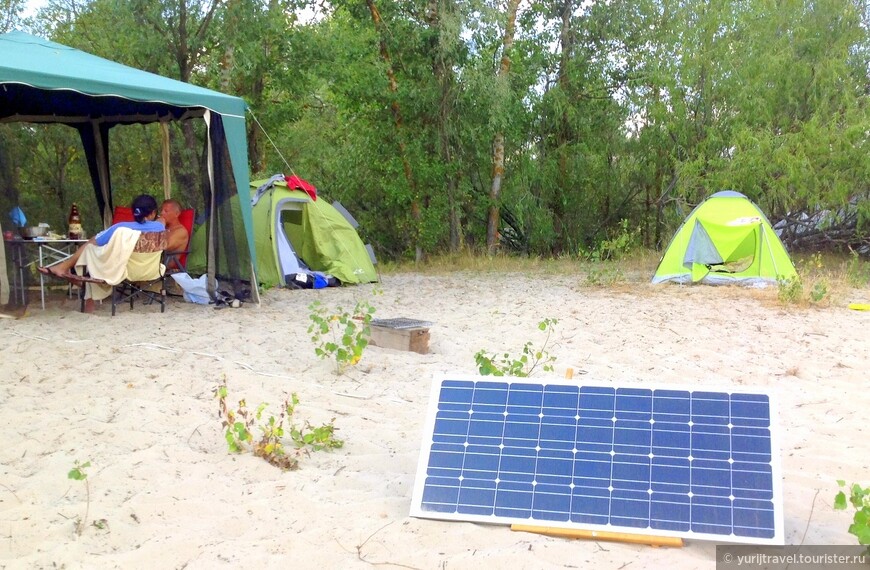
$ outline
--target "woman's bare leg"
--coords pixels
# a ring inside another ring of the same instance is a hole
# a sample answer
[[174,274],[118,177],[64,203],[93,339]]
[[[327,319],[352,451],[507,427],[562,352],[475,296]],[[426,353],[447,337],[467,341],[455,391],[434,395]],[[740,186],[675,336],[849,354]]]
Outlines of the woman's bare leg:
[[46,267],[47,271],[53,275],[59,277],[64,277],[71,274],[71,270],[76,264],[83,252],[85,247],[91,244],[92,240],[83,244],[68,258],[56,264]]

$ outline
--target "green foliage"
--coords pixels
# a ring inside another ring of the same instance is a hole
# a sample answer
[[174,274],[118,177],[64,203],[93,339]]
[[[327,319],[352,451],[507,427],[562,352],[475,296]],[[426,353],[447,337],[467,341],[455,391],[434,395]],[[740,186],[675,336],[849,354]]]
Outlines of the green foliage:
[[[295,392],[285,398],[282,409],[277,417],[271,415],[264,420],[264,412],[269,404],[261,403],[251,414],[244,399],[239,400],[237,408],[233,411],[227,404],[228,391],[225,380],[214,390],[219,402],[219,413],[225,433],[228,450],[232,453],[240,453],[250,449],[254,455],[283,470],[294,470],[299,468],[298,456],[300,452],[316,451],[336,449],[343,447],[343,441],[335,437],[334,417],[329,423],[313,427],[307,420],[300,426],[295,422],[294,417],[299,400]],[[295,452],[289,455],[283,441],[284,436],[288,434],[295,447]],[[262,432],[258,440],[254,438],[254,431]]]
[[91,466],[90,460],[83,463],[76,460],[73,467],[68,473],[68,479],[78,481],[84,481],[86,490],[86,507],[84,517],[77,519],[76,524],[76,534],[81,535],[88,518],[90,498],[90,494],[88,476],[86,469]]
[[[330,423],[315,427],[307,422],[300,428],[292,424],[290,426],[289,431],[291,439],[298,448],[302,448],[309,447],[316,451],[341,448],[344,445],[342,440],[335,438],[334,418]],[[298,398],[294,392],[289,401],[285,401],[285,409],[288,417],[292,418],[296,406],[299,402]]]
[[625,280],[625,276],[621,268],[617,263],[609,262],[599,262],[597,263],[591,263],[587,265],[586,277],[585,281],[587,285],[599,287],[610,287]]
[[347,312],[340,306],[331,311],[319,301],[315,301],[308,307],[312,311],[309,317],[312,323],[307,330],[315,346],[315,353],[320,359],[334,359],[336,374],[341,374],[348,368],[357,364],[360,360],[371,336],[370,324],[375,308],[367,301],[358,301],[352,312]]
[[608,260],[615,261],[622,259],[628,254],[639,246],[640,228],[629,229],[629,221],[623,218],[612,232],[612,237],[607,238],[598,243],[594,248],[587,250],[580,249],[581,256],[586,258],[586,260],[595,262]]
[[[76,3],[50,2],[31,21],[23,20],[21,0],[6,0],[6,27],[26,27],[54,40],[152,72],[244,97],[262,128],[249,121],[248,147],[251,172],[269,175],[293,169],[358,216],[364,237],[385,261],[446,250],[481,249],[490,200],[493,134],[504,133],[506,163],[499,200],[505,246],[529,255],[558,256],[577,252],[591,260],[619,259],[637,242],[660,247],[692,207],[715,190],[733,188],[748,194],[772,218],[813,209],[837,209],[855,197],[859,232],[866,230],[870,201],[861,191],[870,175],[865,139],[870,126],[865,89],[870,33],[863,4],[848,0],[712,3],[704,0],[585,3],[568,21],[550,3],[531,3],[519,12],[511,53],[502,54],[505,15],[493,5],[440,3],[428,9],[386,1],[378,4],[384,22],[376,28],[364,3],[334,3],[319,21],[304,22],[300,3],[135,0],[131,3],[85,1]],[[81,205],[88,234],[103,228],[77,132],[62,126],[0,125],[0,213],[20,204],[30,219],[62,229],[72,200]],[[161,187],[160,135],[156,127],[136,125],[110,130],[114,204],[123,204],[142,189],[157,194]],[[202,211],[204,129],[188,122],[170,131],[173,194]],[[510,57],[511,73],[501,81],[495,74],[502,55]],[[827,295],[805,278],[806,300]],[[616,276],[602,269],[591,280],[604,285]]]
[[[870,545],[870,487],[862,487],[858,484],[853,484],[849,489],[850,494],[848,498],[842,488],[846,488],[846,483],[842,480],[838,480],[838,484],[841,489],[837,494],[834,501],[834,508],[838,510],[847,510],[847,500],[855,510],[852,523],[849,527],[848,531],[858,539],[859,544],[864,545]],[[868,547],[868,554],[870,554],[870,547]]]
[[777,278],[778,290],[778,300],[783,304],[797,304],[803,299],[803,285],[799,276],[796,275],[789,278],[782,278],[781,276]]
[[84,463],[80,463],[77,459],[73,468],[68,473],[68,478],[72,480],[82,481],[87,479],[87,474],[86,469],[91,466],[90,460]]
[[829,281],[823,272],[824,264],[820,253],[816,253],[805,259],[800,259],[796,265],[797,275],[788,279],[778,278],[778,300],[785,305],[790,305],[806,304],[817,305],[829,299]]
[[814,304],[820,303],[828,294],[828,286],[826,281],[822,280],[814,282],[809,294],[810,301]]
[[850,258],[846,266],[846,278],[849,285],[856,288],[860,288],[870,286],[870,263],[863,261],[859,255],[854,251],[850,253]]
[[535,350],[531,341],[526,342],[521,353],[518,357],[506,352],[500,357],[495,354],[488,354],[484,349],[477,352],[474,357],[480,374],[484,376],[500,376],[529,377],[540,364],[544,371],[552,371],[556,358],[550,355],[546,350],[550,337],[558,320],[554,318],[546,318],[538,324],[538,329],[547,333],[545,339],[540,349]]

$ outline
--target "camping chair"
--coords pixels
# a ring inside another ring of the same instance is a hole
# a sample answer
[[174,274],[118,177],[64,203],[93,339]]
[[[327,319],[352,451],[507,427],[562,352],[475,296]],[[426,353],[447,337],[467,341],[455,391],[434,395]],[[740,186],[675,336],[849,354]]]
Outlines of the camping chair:
[[167,276],[172,273],[187,272],[186,265],[187,257],[190,252],[190,244],[193,234],[193,227],[195,216],[195,209],[189,208],[182,211],[179,216],[179,222],[184,226],[188,233],[188,241],[184,250],[164,252],[163,264],[166,266]]
[[[165,279],[169,279],[170,275],[174,273],[187,273],[186,265],[187,257],[190,252],[190,244],[193,234],[193,226],[195,218],[195,210],[191,208],[182,210],[179,216],[179,222],[184,226],[188,233],[188,241],[184,250],[174,251],[164,251],[163,254],[162,262],[165,267]],[[134,217],[131,208],[118,206],[114,208],[112,224],[124,221],[134,221]],[[167,293],[171,296],[180,296],[180,295],[172,293]],[[163,286],[168,290],[167,281]]]
[[126,265],[126,278],[119,283],[113,285],[104,280],[85,275],[78,278],[81,282],[79,295],[81,312],[85,311],[86,292],[88,287],[111,288],[112,316],[115,316],[118,305],[128,300],[132,311],[136,297],[143,297],[147,299],[146,304],[160,303],[161,313],[165,312],[166,290],[164,283],[165,269],[161,261],[166,242],[166,235],[162,232],[142,232],[139,237]]

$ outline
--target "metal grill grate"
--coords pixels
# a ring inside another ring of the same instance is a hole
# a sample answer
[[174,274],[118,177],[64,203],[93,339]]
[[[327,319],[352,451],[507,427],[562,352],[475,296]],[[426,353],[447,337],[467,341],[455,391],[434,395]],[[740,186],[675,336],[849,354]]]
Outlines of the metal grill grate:
[[405,329],[424,328],[430,328],[434,323],[432,322],[399,317],[401,318],[381,319],[373,319],[370,324],[374,326],[401,330]]

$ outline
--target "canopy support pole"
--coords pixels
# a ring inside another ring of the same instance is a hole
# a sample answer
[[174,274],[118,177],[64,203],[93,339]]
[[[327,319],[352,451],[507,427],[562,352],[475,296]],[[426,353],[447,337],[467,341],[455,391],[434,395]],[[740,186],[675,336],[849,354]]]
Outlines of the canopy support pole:
[[161,134],[162,150],[163,181],[164,197],[167,200],[171,198],[171,182],[170,159],[170,149],[169,126],[167,121],[160,121],[159,125]]

